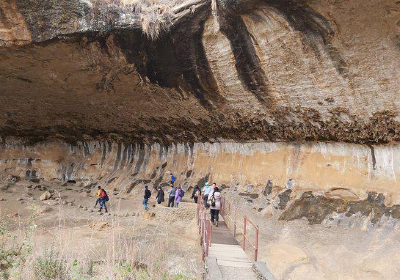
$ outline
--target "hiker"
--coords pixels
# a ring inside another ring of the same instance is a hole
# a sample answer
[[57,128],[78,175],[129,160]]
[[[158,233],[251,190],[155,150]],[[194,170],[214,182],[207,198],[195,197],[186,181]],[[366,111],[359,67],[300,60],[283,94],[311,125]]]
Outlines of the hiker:
[[101,198],[102,190],[101,186],[98,186],[98,190],[96,191],[95,195],[97,199],[96,198],[96,202],[93,208],[93,209],[97,209],[96,208],[98,204],[101,205]]
[[145,190],[143,203],[142,203],[145,208],[146,212],[149,208],[147,204],[149,199],[150,199],[151,195],[151,193],[149,189],[148,190],[148,186],[145,186]]
[[217,187],[216,183],[213,183],[211,186],[211,192],[209,193],[213,193],[215,188]]
[[288,189],[292,189],[293,188],[295,183],[293,179],[291,178],[290,177],[286,184],[286,188]]
[[184,195],[184,192],[182,188],[181,187],[180,185],[176,191],[175,200],[177,209],[179,207],[179,203],[181,202]]
[[171,185],[172,188],[169,194],[168,207],[174,207],[175,198],[176,194],[176,190],[175,186]]
[[172,173],[171,171],[171,183],[173,186],[176,180],[176,178]]
[[160,204],[165,201],[164,198],[165,195],[163,190],[162,189],[160,185],[158,188],[157,197],[156,195],[157,203]]
[[196,185],[192,193],[192,194],[191,198],[195,200],[193,201],[197,204],[198,203],[198,199],[201,195],[201,191],[198,185]]
[[108,213],[107,206],[106,207],[106,202],[110,201],[109,200],[108,194],[107,193],[104,189],[100,187],[101,189],[100,204],[100,208],[98,212],[100,212],[101,213],[103,208],[105,209],[105,213]]
[[211,222],[217,227],[218,227],[219,217],[219,213],[221,209],[221,195],[220,191],[218,187],[215,187],[213,192],[209,197],[208,203],[210,206]]
[[203,192],[203,199],[205,208],[207,208],[208,210],[209,207],[207,203],[208,201],[209,195],[211,192],[211,187],[210,187],[208,182],[206,182],[202,192]]

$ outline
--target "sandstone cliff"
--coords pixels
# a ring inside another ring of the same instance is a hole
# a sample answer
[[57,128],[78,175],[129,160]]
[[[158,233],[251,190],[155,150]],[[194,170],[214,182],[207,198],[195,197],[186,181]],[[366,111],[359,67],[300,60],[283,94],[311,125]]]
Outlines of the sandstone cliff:
[[153,6],[140,9],[136,1],[52,1],[2,0],[0,4],[0,135],[5,136],[20,136],[35,142],[50,137],[70,141],[111,138],[143,143],[199,142],[222,140],[266,140],[270,141],[293,140],[326,140],[359,143],[382,143],[400,140],[399,115],[400,108],[399,75],[398,4],[390,0],[346,1],[329,0],[307,1],[279,1],[275,0],[255,1],[216,1],[217,9],[212,13],[211,1],[177,1],[175,6]]

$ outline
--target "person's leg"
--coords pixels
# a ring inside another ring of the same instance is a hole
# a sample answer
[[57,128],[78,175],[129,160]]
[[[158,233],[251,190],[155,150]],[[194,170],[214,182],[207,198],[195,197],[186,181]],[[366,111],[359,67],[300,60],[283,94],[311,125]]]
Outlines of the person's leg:
[[218,226],[219,220],[219,214],[220,210],[215,210],[215,214],[216,226]]
[[99,203],[99,197],[98,199],[97,197],[96,202],[94,206],[95,209],[96,207]]
[[204,205],[207,209],[208,207],[207,208],[208,195],[205,195],[204,198]]
[[104,201],[103,204],[105,209],[105,213],[109,213],[108,212],[106,204],[106,201]]
[[171,197],[168,197],[168,207],[171,207]]
[[212,209],[210,210],[211,220],[212,224],[214,224],[214,220],[215,220],[214,216],[215,212],[213,211],[216,211]]
[[198,201],[198,197],[194,197],[194,201],[197,205]]
[[101,199],[99,200],[100,208],[98,212],[102,212],[103,207],[104,203]]
[[171,199],[171,207],[174,207],[175,199],[174,197],[169,198]]

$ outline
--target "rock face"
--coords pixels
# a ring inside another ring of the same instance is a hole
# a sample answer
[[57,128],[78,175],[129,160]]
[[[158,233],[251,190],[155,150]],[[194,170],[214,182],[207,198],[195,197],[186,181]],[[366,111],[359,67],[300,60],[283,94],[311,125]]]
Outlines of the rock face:
[[[289,177],[294,179],[293,193],[288,193],[280,197],[281,208],[287,209],[287,201],[296,199],[296,194],[303,191],[311,191],[324,194],[329,201],[367,199],[367,191],[381,193],[385,196],[387,205],[400,204],[400,185],[397,179],[400,175],[400,145],[380,145],[371,147],[355,144],[299,143],[214,143],[181,144],[168,146],[156,145],[136,145],[111,142],[80,142],[74,145],[59,141],[48,141],[29,146],[17,141],[6,141],[0,147],[0,181],[13,177],[25,178],[26,174],[35,172],[38,179],[45,181],[58,180],[59,182],[76,181],[77,187],[99,184],[110,190],[116,188],[121,191],[130,192],[135,188],[147,184],[152,188],[170,181],[171,171],[177,178],[177,184],[188,187],[208,181],[232,187],[254,185],[253,193],[245,198],[266,198],[262,193],[269,179],[274,187],[284,188]],[[312,204],[320,201],[317,197],[310,200]],[[317,203],[312,207],[319,207]]]
[[327,0],[309,1],[250,1],[217,1],[218,10],[212,16],[211,1],[177,1],[177,6],[157,9],[161,19],[167,18],[164,33],[157,39],[150,39],[143,33],[148,25],[160,30],[159,22],[149,22],[137,9],[133,1],[44,1],[10,0],[0,3],[0,113],[0,136],[19,136],[34,142],[48,138],[61,138],[71,142],[87,139],[122,139],[128,143],[143,143],[202,142],[228,139],[238,141],[261,139],[270,141],[287,140],[325,140],[365,143],[399,141],[399,113],[400,107],[399,74],[398,9],[392,0],[380,0],[378,4],[374,0],[336,1]]

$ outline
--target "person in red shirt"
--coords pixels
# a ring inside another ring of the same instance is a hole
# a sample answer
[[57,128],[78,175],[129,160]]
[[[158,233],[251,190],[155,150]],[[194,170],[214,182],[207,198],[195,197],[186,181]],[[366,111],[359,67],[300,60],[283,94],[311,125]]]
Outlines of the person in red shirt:
[[100,209],[101,210],[97,211],[101,213],[103,208],[105,209],[105,213],[108,213],[107,206],[106,207],[106,202],[110,201],[109,200],[109,198],[106,191],[103,189],[101,189],[100,205]]

